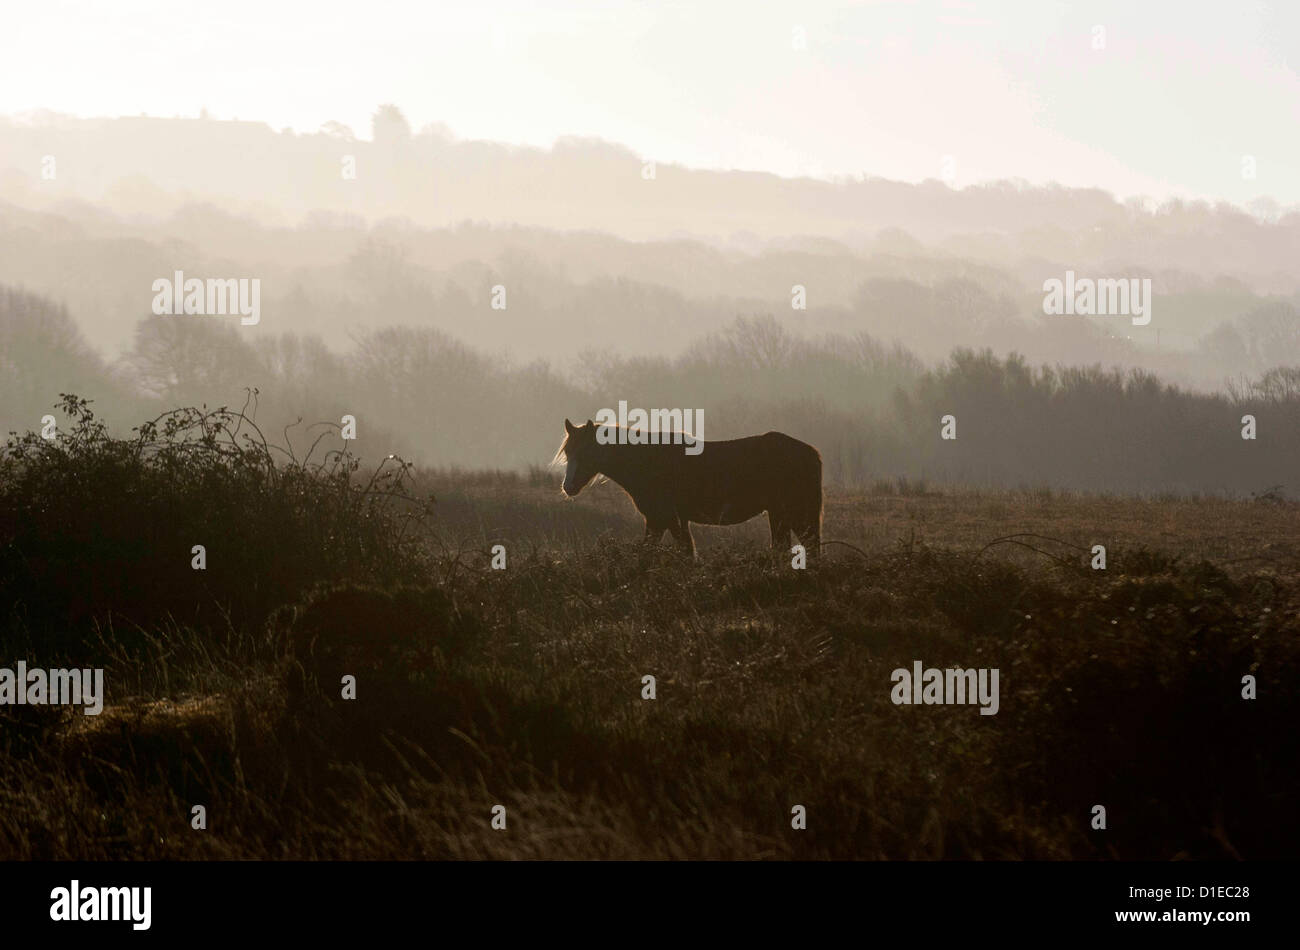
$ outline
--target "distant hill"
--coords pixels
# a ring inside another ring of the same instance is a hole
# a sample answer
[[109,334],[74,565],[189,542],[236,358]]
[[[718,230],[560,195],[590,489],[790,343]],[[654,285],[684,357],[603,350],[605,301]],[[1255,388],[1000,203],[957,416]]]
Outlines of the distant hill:
[[[550,150],[454,139],[440,126],[410,134],[404,122],[385,124],[380,141],[359,139],[347,128],[331,122],[316,134],[277,132],[262,122],[140,117],[80,119],[44,114],[21,120],[0,117],[0,199],[28,206],[81,197],[121,213],[165,216],[188,204],[208,202],[230,213],[250,215],[263,224],[294,224],[314,210],[374,220],[399,216],[424,227],[446,227],[466,220],[562,230],[598,230],[636,240],[694,237],[746,249],[801,235],[831,237],[861,251],[884,230],[900,229],[899,241],[913,239],[993,263],[1062,261],[1078,268],[1133,263],[1158,271],[1172,269],[1234,276],[1260,291],[1288,294],[1300,287],[1300,210],[1265,223],[1230,205],[1174,202],[1146,207],[1139,200],[1121,204],[1105,191],[1003,181],[955,190],[936,180],[910,184],[869,177],[839,182],[783,178],[767,173],[698,170],[649,161],[620,145],[589,139],[560,139]],[[41,178],[45,156],[55,159],[55,179]]]

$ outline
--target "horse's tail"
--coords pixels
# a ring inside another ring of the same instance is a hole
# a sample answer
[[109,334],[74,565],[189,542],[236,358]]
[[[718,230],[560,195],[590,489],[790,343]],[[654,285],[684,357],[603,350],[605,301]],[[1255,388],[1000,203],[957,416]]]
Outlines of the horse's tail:
[[820,550],[824,508],[823,487],[823,466],[820,452],[815,447],[807,446],[811,454],[806,477],[808,485],[804,490],[807,494],[798,516],[798,524],[796,531],[804,541],[805,546],[809,553],[814,555]]
[[823,468],[821,454],[815,450],[816,454],[816,501],[815,544],[820,548],[824,509],[823,478]]
[[822,526],[824,509],[823,482],[823,465],[820,453],[815,450],[816,454],[816,479],[817,489],[816,493],[817,505],[817,527],[819,535]]

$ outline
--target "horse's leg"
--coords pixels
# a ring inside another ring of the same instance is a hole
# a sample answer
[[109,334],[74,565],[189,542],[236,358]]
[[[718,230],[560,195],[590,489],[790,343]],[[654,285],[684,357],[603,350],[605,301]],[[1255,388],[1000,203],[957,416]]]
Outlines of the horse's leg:
[[664,534],[668,529],[662,525],[653,525],[647,518],[643,542],[648,546],[652,544],[657,544],[662,538]]
[[670,528],[674,538],[685,553],[691,558],[695,557],[695,547],[688,521],[678,518]]
[[794,530],[800,544],[804,546],[809,562],[814,562],[819,558],[821,545],[819,528],[815,525],[802,525]]
[[772,552],[783,553],[787,550],[790,539],[790,525],[783,515],[769,509],[768,513],[771,539]]
[[815,560],[819,557],[821,544],[821,514],[819,505],[817,510],[808,512],[795,522],[793,529],[801,542],[804,546],[810,561]]

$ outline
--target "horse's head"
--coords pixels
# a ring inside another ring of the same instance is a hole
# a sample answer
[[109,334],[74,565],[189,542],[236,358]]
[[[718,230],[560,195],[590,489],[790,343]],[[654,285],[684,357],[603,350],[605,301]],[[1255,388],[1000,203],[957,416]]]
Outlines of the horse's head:
[[575,426],[566,418],[565,423],[566,437],[555,457],[555,461],[565,460],[566,466],[563,487],[565,494],[571,497],[575,496],[599,474],[596,464],[597,428],[593,421],[589,419],[584,426]]

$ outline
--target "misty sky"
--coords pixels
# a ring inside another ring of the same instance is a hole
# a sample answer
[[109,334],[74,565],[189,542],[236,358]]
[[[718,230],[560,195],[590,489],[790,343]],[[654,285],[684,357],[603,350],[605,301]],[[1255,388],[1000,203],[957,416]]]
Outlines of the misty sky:
[[[548,146],[559,136],[596,137],[625,144],[646,158],[703,167],[763,169],[786,175],[874,175],[914,182],[941,176],[944,155],[953,157],[956,187],[999,177],[1102,187],[1117,194],[1182,195],[1246,203],[1265,194],[1287,205],[1300,200],[1300,3],[1056,2],[672,2],[637,0],[440,3],[316,0],[310,4],[231,0],[220,3],[43,1],[6,5],[0,37],[0,114],[46,109],[82,116],[152,114],[255,119],[307,133],[334,119],[369,137],[369,117],[379,102],[395,102],[416,128],[439,121],[457,136]],[[1255,156],[1259,177],[1247,181],[1241,172],[1243,155]],[[1105,28],[1105,49],[1092,48],[1095,26]],[[795,49],[796,29],[806,35],[806,50]]]

